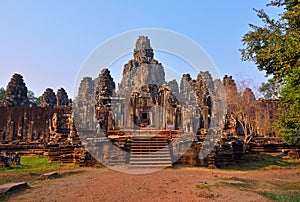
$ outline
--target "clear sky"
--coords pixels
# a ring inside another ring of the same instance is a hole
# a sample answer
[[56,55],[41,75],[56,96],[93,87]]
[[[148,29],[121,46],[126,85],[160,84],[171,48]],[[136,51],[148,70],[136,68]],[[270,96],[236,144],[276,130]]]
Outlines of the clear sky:
[[[190,38],[199,44],[210,56],[216,65],[221,75],[229,74],[234,76],[241,75],[246,78],[251,78],[257,85],[266,80],[263,72],[259,72],[253,63],[242,62],[239,50],[242,46],[241,40],[244,34],[250,30],[248,23],[261,24],[252,8],[264,8],[269,1],[261,0],[239,0],[217,1],[204,0],[186,1],[165,0],[149,1],[106,1],[54,0],[49,1],[31,0],[21,1],[9,0],[1,0],[0,5],[0,87],[5,87],[14,73],[22,74],[29,90],[33,90],[36,96],[40,96],[47,87],[52,87],[56,93],[58,88],[64,87],[72,98],[74,87],[79,70],[85,59],[94,48],[115,35],[135,29],[150,28],[161,28],[178,32]],[[270,8],[266,11],[274,15],[279,11],[275,8]]]

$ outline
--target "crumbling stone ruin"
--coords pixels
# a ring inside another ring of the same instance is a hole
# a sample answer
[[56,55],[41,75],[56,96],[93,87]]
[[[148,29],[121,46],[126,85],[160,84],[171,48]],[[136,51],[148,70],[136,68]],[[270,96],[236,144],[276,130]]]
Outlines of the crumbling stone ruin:
[[11,106],[28,107],[29,105],[29,101],[27,95],[27,88],[24,82],[23,77],[19,74],[14,74],[7,86],[5,96],[5,98],[1,105],[7,106]]
[[[94,79],[98,82],[94,88],[94,94],[91,89],[89,95],[82,96],[82,90],[83,86],[92,86],[92,78],[83,78],[78,95],[78,103],[85,103],[85,108],[89,108],[88,101],[93,94],[95,97],[95,114],[96,120],[93,120],[94,125],[97,125],[98,134],[93,134],[93,138],[102,137],[107,137],[113,141],[119,141],[118,139],[109,138],[117,135],[124,141],[123,135],[127,137],[126,142],[131,142],[130,145],[135,145],[136,138],[134,136],[138,133],[145,136],[144,141],[151,141],[146,136],[153,132],[165,136],[175,143],[170,144],[175,151],[178,146],[175,142],[182,142],[186,141],[186,136],[196,134],[198,138],[191,141],[204,141],[210,127],[213,127],[215,132],[224,122],[217,123],[217,120],[223,120],[224,113],[214,111],[213,108],[223,108],[222,101],[224,97],[221,89],[216,89],[215,83],[223,87],[220,79],[214,82],[209,72],[200,72],[195,80],[188,74],[184,74],[181,79],[180,90],[176,80],[166,82],[164,69],[161,63],[154,59],[154,52],[147,37],[141,36],[137,40],[133,55],[133,59],[124,64],[122,78],[117,90],[115,90],[116,85],[108,69],[103,69],[98,78]],[[92,128],[88,128],[83,116],[79,113],[80,125],[84,126],[83,129],[90,132]],[[182,154],[174,152],[171,156],[174,163]],[[121,145],[130,152],[133,148],[128,147],[124,144],[119,142],[115,145]],[[129,159],[123,161],[138,164],[130,155]],[[156,135],[156,141],[165,141]],[[199,158],[197,153],[193,158]],[[95,147],[95,142],[91,143],[95,149]],[[160,142],[160,145],[164,145],[164,142]],[[85,96],[89,97],[82,100]],[[217,155],[221,156],[220,151]]]
[[107,69],[103,69],[100,74],[99,77],[98,84],[96,88],[95,98],[96,102],[95,109],[96,107],[96,116],[98,129],[104,130],[102,131],[107,133],[108,129],[113,129],[114,125],[112,116],[111,103],[111,98],[114,92],[115,88],[115,84],[112,77],[111,78],[110,71]]
[[[51,88],[47,88],[42,96],[41,106],[35,106],[30,104],[27,97],[27,89],[22,76],[18,74],[14,75],[7,87],[5,98],[0,104],[0,152],[4,151],[13,156],[17,154],[22,155],[32,154],[49,156],[51,161],[60,161],[64,163],[75,163],[82,166],[127,164],[131,167],[188,166],[206,166],[212,168],[241,161],[245,148],[249,151],[277,151],[288,148],[286,144],[270,138],[275,135],[271,127],[277,116],[278,102],[273,100],[256,100],[250,88],[246,88],[244,92],[238,92],[236,84],[232,77],[227,75],[222,79],[213,79],[208,71],[200,72],[194,80],[189,73],[183,74],[179,85],[177,80],[166,81],[163,65],[154,59],[154,52],[147,37],[141,35],[137,40],[133,53],[133,59],[128,61],[124,66],[120,83],[116,84],[109,69],[102,69],[97,78],[86,77],[82,78],[75,102],[72,103],[64,89],[58,89],[56,94]],[[8,158],[2,155],[0,165],[7,166]],[[99,158],[104,160],[99,163]]]
[[69,101],[67,93],[64,88],[60,88],[60,90],[59,88],[56,95],[57,99],[57,105],[60,106],[68,106],[70,103],[70,99]]
[[84,77],[79,86],[77,99],[74,104],[74,113],[77,114],[77,127],[84,129],[90,128],[89,129],[95,130],[96,126],[95,105],[96,104],[95,97],[95,87],[94,82],[91,77]]
[[48,87],[42,96],[41,106],[32,105],[28,100],[27,95],[27,89],[22,76],[18,74],[14,74],[11,80],[7,85],[5,99],[0,104],[0,151],[1,165],[6,166],[18,163],[17,159],[22,155],[32,154],[49,156],[53,161],[58,155],[58,160],[62,160],[62,155],[71,154],[74,158],[71,159],[72,163],[76,162],[80,163],[79,156],[75,162],[75,148],[76,149],[82,152],[77,152],[78,155],[83,153],[80,141],[78,137],[74,122],[72,108],[66,92],[63,88],[59,89],[57,95]]
[[[144,141],[149,141],[147,134],[157,133],[168,137],[170,142],[170,151],[173,164],[219,166],[239,161],[244,151],[244,144],[239,135],[244,135],[243,126],[254,125],[242,120],[253,120],[246,117],[241,116],[243,107],[238,103],[243,102],[250,106],[261,106],[261,104],[252,104],[257,102],[251,90],[247,88],[243,94],[238,93],[235,83],[231,76],[225,76],[223,80],[218,79],[214,80],[208,71],[199,73],[195,80],[188,74],[184,74],[180,82],[180,89],[176,80],[166,81],[164,69],[161,63],[154,59],[154,52],[147,37],[141,36],[137,40],[132,59],[124,65],[122,77],[117,89],[109,70],[103,69],[98,78],[84,78],[81,83],[78,98],[78,103],[85,103],[78,109],[86,112],[79,113],[81,118],[79,123],[85,131],[98,131],[88,138],[107,137],[115,145],[130,153],[133,148],[127,145],[135,145],[137,141],[135,137],[137,132],[144,137]],[[207,146],[211,144],[213,149],[206,159],[201,159],[199,151]],[[87,111],[82,109],[91,109],[91,106],[95,106],[95,118],[83,118]],[[132,156],[114,159],[126,163],[133,164]],[[196,134],[196,140],[186,140],[188,134]],[[90,92],[84,95],[82,86],[88,86],[86,92]],[[187,152],[185,146],[190,145],[189,141],[193,142]],[[91,96],[94,96],[95,104],[91,103]],[[215,136],[211,133],[217,134],[219,139],[214,140]],[[249,111],[254,111],[252,107]]]
[[53,93],[53,89],[49,88],[47,88],[43,94],[42,96],[41,105],[42,107],[51,106],[55,106],[57,103],[57,98],[54,92]]

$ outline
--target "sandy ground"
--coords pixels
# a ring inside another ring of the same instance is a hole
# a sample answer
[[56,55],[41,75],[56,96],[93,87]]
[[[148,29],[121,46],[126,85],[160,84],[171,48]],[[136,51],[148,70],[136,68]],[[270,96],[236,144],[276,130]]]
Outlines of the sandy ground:
[[11,196],[7,201],[41,201],[45,202],[50,201],[149,201],[273,201],[257,193],[261,191],[274,191],[278,190],[278,186],[288,183],[300,184],[300,169],[261,170],[247,171],[242,171],[212,170],[204,168],[193,168],[167,169],[148,174],[135,175],[117,172],[106,168],[86,168],[75,174],[69,175],[60,178],[37,181],[30,183],[31,188]]

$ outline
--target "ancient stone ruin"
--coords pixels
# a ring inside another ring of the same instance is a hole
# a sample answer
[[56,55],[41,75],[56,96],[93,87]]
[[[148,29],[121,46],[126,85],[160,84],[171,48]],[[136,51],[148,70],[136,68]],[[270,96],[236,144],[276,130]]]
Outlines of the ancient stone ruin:
[[16,106],[25,107],[29,106],[29,101],[27,95],[27,88],[24,82],[23,77],[19,74],[14,74],[7,86],[6,91],[5,98],[3,102],[3,105],[8,106]]
[[[128,163],[132,166],[147,166],[141,165],[137,158],[149,159],[153,156],[139,156],[140,150],[135,150],[135,145],[142,147],[143,143],[148,145],[148,149],[144,148],[142,153],[151,153],[149,149],[149,142],[157,142],[150,144],[150,148],[158,148],[157,144],[161,145],[161,147],[170,146],[169,159],[164,163],[160,160],[160,165],[166,165],[174,163],[177,161],[185,164],[182,156],[189,145],[194,141],[192,148],[193,153],[189,164],[200,165],[199,161],[193,161],[200,158],[197,153],[201,149],[208,132],[215,133],[221,131],[223,123],[222,111],[215,110],[223,107],[222,100],[224,97],[222,90],[223,86],[220,80],[214,81],[209,72],[200,72],[195,80],[188,74],[184,74],[181,80],[180,91],[177,80],[166,81],[164,69],[161,63],[154,59],[154,52],[147,37],[142,36],[138,38],[133,54],[133,59],[124,64],[122,78],[117,90],[115,83],[108,69],[103,69],[100,73],[99,77],[95,79],[98,83],[95,86],[92,78],[83,78],[79,88],[78,101],[75,105],[80,106],[76,108],[80,127],[79,131],[81,137],[87,137],[82,139],[85,145],[91,144],[93,148],[101,147],[101,142],[100,137],[106,137],[117,146],[130,154],[126,157],[115,153],[115,156],[123,156],[114,161]],[[96,120],[91,117],[87,120],[83,109],[90,109],[92,104],[95,108],[95,114]],[[238,147],[236,151],[231,150],[230,157],[227,163],[234,160],[233,155],[240,156],[242,147]],[[228,144],[229,139],[224,138],[220,143],[222,145]],[[217,157],[212,156],[210,162],[211,164],[215,164]],[[95,103],[91,103],[91,96],[95,95]],[[203,166],[208,165],[208,158],[206,158]],[[221,150],[218,150],[217,156],[222,156]],[[97,150],[97,154],[104,152]],[[94,91],[90,90],[94,86]],[[238,143],[238,138],[234,140]],[[211,136],[213,142],[214,136]],[[146,162],[149,164],[154,162]],[[100,142],[95,143],[96,140]],[[137,139],[139,137],[143,139]]]
[[109,69],[102,69],[97,78],[83,77],[78,90],[78,94],[74,103],[69,99],[66,91],[62,88],[58,89],[56,95],[52,88],[47,88],[43,94],[40,106],[31,105],[27,97],[27,88],[21,75],[15,74],[7,86],[5,99],[0,102],[0,166],[7,166],[16,155],[42,155],[50,157],[50,161],[60,161],[64,163],[74,163],[84,166],[106,165],[110,166],[124,164],[134,167],[204,166],[213,168],[241,161],[244,151],[262,152],[266,151],[273,152],[296,148],[287,145],[276,138],[272,126],[278,114],[278,100],[256,100],[254,95],[250,88],[245,88],[243,92],[239,92],[236,84],[232,77],[225,75],[223,79],[213,78],[208,71],[201,71],[194,79],[189,73],[183,74],[180,81],[174,80],[166,81],[163,64],[156,60],[148,37],[141,36],[137,39],[133,53],[133,58],[124,65],[120,83],[116,84]]
[[53,89],[49,88],[47,88],[43,94],[42,96],[41,105],[42,107],[51,106],[55,106],[57,103],[57,98],[54,92],[53,93]]

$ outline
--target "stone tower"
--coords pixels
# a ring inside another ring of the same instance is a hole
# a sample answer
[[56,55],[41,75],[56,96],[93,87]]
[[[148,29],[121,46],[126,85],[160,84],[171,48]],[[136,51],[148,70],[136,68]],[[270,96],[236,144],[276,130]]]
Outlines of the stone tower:
[[25,82],[24,84],[23,76],[19,74],[14,74],[7,86],[5,96],[5,101],[9,103],[9,105],[25,107],[28,107],[29,105],[29,101],[27,95],[27,88]]
[[96,104],[95,104],[98,133],[100,133],[100,131],[105,134],[108,130],[108,129],[112,129],[114,126],[111,107],[111,99],[114,93],[115,89],[115,83],[112,78],[109,70],[107,69],[103,69],[99,75],[98,84],[96,87],[95,96]]
[[140,36],[137,40],[133,55],[134,59],[128,61],[128,63],[124,65],[122,79],[119,85],[118,92],[121,96],[130,97],[132,91],[140,88],[144,85],[150,84],[154,84],[159,86],[165,83],[165,74],[163,66],[154,59],[154,55],[153,50],[150,44],[150,40],[144,36]]
[[54,94],[53,89],[49,88],[47,88],[44,93],[43,93],[41,102],[41,106],[44,107],[52,106],[52,107],[56,105],[57,103],[57,99],[55,93]]

